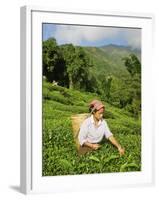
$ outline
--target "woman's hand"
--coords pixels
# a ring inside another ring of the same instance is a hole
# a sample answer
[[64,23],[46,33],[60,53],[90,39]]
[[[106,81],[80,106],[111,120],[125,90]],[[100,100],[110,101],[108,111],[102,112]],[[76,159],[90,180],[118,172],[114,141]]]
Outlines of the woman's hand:
[[96,143],[95,144],[87,142],[86,142],[85,141],[84,146],[86,146],[94,150],[96,150],[102,146]]
[[109,137],[109,141],[115,146],[116,146],[117,150],[118,149],[120,156],[124,155],[125,151],[125,149],[121,147],[121,146],[118,142],[113,135]]
[[124,155],[125,151],[125,149],[121,147],[118,148],[118,149],[120,156]]
[[102,145],[96,144],[91,144],[91,148],[95,150],[99,149],[101,146]]

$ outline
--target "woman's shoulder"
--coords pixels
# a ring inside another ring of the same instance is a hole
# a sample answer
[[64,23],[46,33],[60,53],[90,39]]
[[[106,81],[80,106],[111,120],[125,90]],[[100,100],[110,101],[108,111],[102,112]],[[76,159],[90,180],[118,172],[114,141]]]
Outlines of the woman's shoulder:
[[81,125],[89,125],[91,121],[91,116],[87,116],[83,121]]
[[87,116],[84,121],[86,123],[90,123],[91,120],[91,116]]
[[107,123],[106,119],[103,119],[102,122],[104,125],[107,125]]

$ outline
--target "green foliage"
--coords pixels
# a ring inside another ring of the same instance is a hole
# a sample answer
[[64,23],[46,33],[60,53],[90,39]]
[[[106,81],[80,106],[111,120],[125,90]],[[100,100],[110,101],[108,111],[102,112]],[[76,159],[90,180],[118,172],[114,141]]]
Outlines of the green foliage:
[[[85,92],[89,92],[99,94],[102,100],[111,104],[116,107],[123,108],[129,112],[130,112],[136,117],[140,117],[141,111],[141,73],[140,52],[132,50],[126,47],[111,45],[100,47],[85,47],[75,46],[72,44],[58,45],[54,38],[51,38],[43,42],[43,74],[47,79],[50,82],[56,81],[59,86],[63,86],[67,88],[74,89]],[[48,92],[45,99],[55,100],[64,103],[70,104],[70,101],[64,102],[65,100],[57,95],[56,94],[53,96]],[[63,88],[61,92],[67,96],[67,93]],[[83,103],[79,105],[84,105]]]
[[92,155],[92,156],[89,157],[89,159],[97,162],[100,162],[100,160],[96,157]]
[[67,160],[65,159],[60,159],[59,162],[59,166],[61,166],[61,169],[67,172],[71,172],[69,171],[72,170],[73,166],[72,168],[72,164]]
[[43,120],[42,151],[42,176],[66,175],[100,173],[135,171],[141,171],[141,121],[131,116],[131,113],[122,109],[117,108],[105,102],[104,103],[106,107],[105,116],[109,126],[116,138],[120,141],[121,145],[125,148],[126,152],[124,156],[120,157],[116,148],[111,145],[108,141],[103,141],[99,150],[93,151],[81,156],[78,155],[76,149],[72,132],[71,115],[76,113],[84,113],[88,112],[88,103],[94,99],[99,99],[99,97],[92,93],[80,92],[77,90],[72,90],[59,86],[55,86],[43,80]]
[[[138,169],[139,167],[137,164],[133,163],[128,163],[126,162],[125,164],[121,165],[120,170],[120,172],[124,172],[128,170],[125,170],[128,168],[133,168]],[[132,170],[133,169],[131,169],[131,170]]]
[[123,60],[126,67],[128,71],[131,75],[132,76],[134,76],[136,74],[141,74],[141,64],[139,60],[136,55],[132,54],[130,54],[129,57],[124,57]]
[[[43,80],[43,130],[43,136],[42,172],[44,176],[76,174],[105,173],[112,172],[141,171],[141,73],[140,52],[136,52],[124,47],[119,47],[112,45],[99,48],[93,47],[78,47],[71,44],[63,45],[59,46],[53,37],[48,40],[43,42],[43,75],[47,78]],[[88,104],[94,99],[102,100],[106,108],[104,115],[112,132],[126,150],[126,154],[121,158],[116,149],[107,141],[104,142],[99,150],[90,152],[82,156],[78,156],[73,138],[71,122],[71,115],[79,113],[88,113]],[[50,84],[54,81],[58,82],[58,85]]]
[[129,73],[123,64],[123,60],[121,60],[125,57],[127,57],[131,54],[135,54],[140,60],[140,52],[132,49],[128,47],[119,46],[115,45],[106,45],[108,46],[98,47],[85,47],[85,50],[87,53],[91,58],[93,62],[93,69],[95,74],[99,75],[99,80],[100,78],[100,74],[107,73],[107,75],[111,74],[119,79],[124,76],[129,76]]
[[113,45],[108,45],[100,48],[94,47],[86,47],[85,49],[92,59],[94,64],[93,69],[94,74],[96,74],[98,82],[97,86],[98,88],[97,93],[100,94],[103,101],[106,101],[115,106],[120,108],[124,108],[128,111],[132,113],[136,117],[140,117],[141,109],[141,73],[140,52],[138,51],[133,51],[128,48],[120,47]]
[[132,77],[122,77],[122,79],[120,80],[114,77],[111,84],[110,93],[109,103],[120,108],[123,108],[128,111],[132,113],[135,117],[139,117],[141,112],[141,80],[139,75],[137,74]]
[[47,77],[47,80],[51,82],[54,80],[60,82],[58,83],[64,86],[65,85],[64,80],[66,83],[67,79],[67,78],[64,73],[65,69],[65,65],[64,60],[59,47],[58,46],[55,39],[53,38],[51,38],[43,42],[43,53],[42,51],[43,59],[43,75]]
[[82,47],[76,47],[71,44],[65,44],[67,45],[63,45],[60,47],[66,64],[67,72],[69,80],[69,88],[72,89],[82,89],[87,90],[88,88],[87,89],[88,84],[87,81],[90,81],[91,76],[90,78],[89,68],[92,67],[92,63],[91,63],[90,59]]
[[55,39],[51,38],[43,42],[43,75],[46,76],[47,80],[50,82],[56,81],[59,85],[63,86],[68,87],[71,89],[81,89],[87,91],[93,91],[92,84],[90,84],[94,81],[96,81],[94,76],[90,72],[90,68],[92,67],[92,63],[89,57],[86,53],[82,47],[73,46],[72,44],[69,44],[58,46]]
[[101,75],[101,82],[102,94],[102,98],[104,98],[108,103],[110,98],[110,93],[112,80],[112,76],[108,76],[106,77],[105,75]]

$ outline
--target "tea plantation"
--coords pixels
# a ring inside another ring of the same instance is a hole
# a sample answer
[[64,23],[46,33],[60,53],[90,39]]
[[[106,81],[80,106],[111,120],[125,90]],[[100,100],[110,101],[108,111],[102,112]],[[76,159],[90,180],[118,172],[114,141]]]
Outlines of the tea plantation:
[[81,92],[76,90],[72,90],[62,87],[53,85],[43,80],[43,136],[42,143],[43,141],[42,156],[42,175],[44,176],[67,175],[101,173],[117,172],[140,171],[141,169],[141,120],[132,117],[132,115],[124,110],[114,107],[105,102],[104,102],[106,109],[104,118],[105,117],[109,126],[111,131],[120,143],[125,149],[125,156],[120,157],[116,148],[107,140],[103,141],[102,147],[98,150],[90,152],[84,155],[78,155],[73,138],[71,120],[71,115],[81,113],[88,113],[88,105],[91,100],[95,99],[99,99],[99,97],[92,93]]

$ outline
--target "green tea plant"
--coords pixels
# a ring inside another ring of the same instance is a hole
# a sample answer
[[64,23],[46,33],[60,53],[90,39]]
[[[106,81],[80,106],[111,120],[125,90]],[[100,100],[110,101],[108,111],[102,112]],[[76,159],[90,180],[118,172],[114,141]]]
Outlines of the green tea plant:
[[104,115],[112,132],[119,141],[126,151],[124,156],[120,157],[116,148],[111,145],[108,140],[102,141],[101,149],[87,153],[84,155],[78,155],[72,132],[71,115],[75,114],[88,112],[88,104],[93,99],[99,99],[99,97],[92,93],[81,92],[76,90],[64,88],[59,86],[55,86],[43,80],[43,122],[42,145],[42,175],[45,176],[68,175],[102,173],[118,172],[139,171],[141,170],[141,122],[139,119],[133,118],[129,112],[112,106],[105,102],[106,110]]

